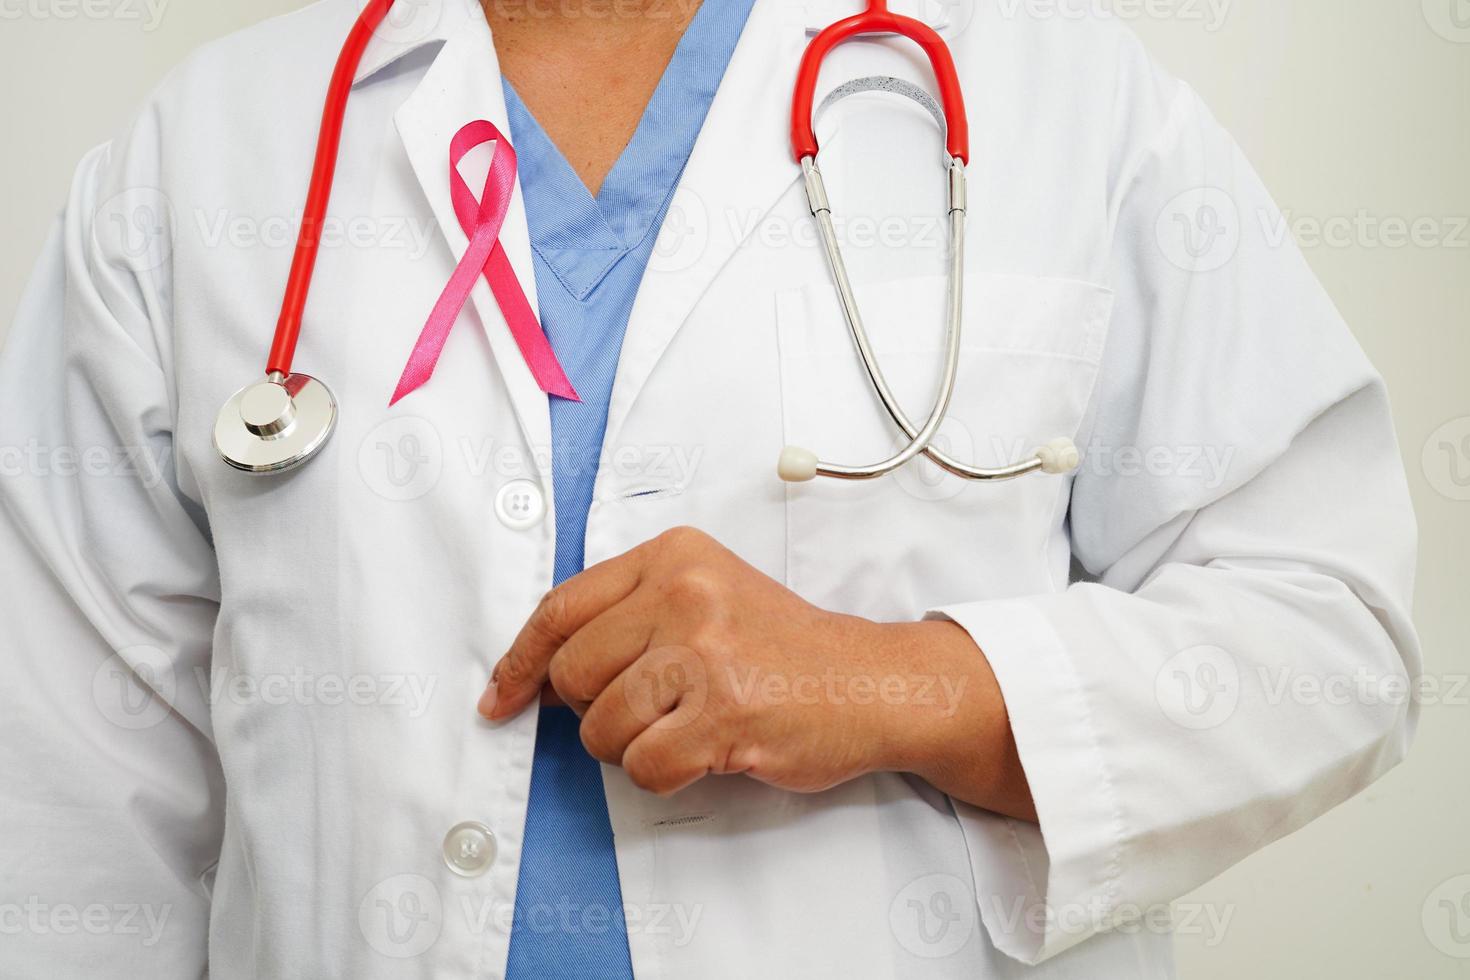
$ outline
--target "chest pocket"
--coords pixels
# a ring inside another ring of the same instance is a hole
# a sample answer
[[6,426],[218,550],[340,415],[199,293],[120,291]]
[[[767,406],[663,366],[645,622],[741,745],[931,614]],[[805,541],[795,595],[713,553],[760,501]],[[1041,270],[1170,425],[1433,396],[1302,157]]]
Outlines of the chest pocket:
[[[787,487],[787,585],[822,606],[882,619],[911,619],[940,604],[1050,591],[1065,586],[1066,559],[1063,520],[1071,479],[1034,474],[1003,484],[960,480],[924,459],[876,481],[848,482],[823,479]],[[995,467],[1025,457],[1037,446],[1061,435],[1075,440],[1094,387],[1112,305],[1111,291],[1082,281],[977,273],[967,278],[961,357],[955,396],[936,445],[960,460]],[[870,387],[830,284],[823,282],[777,295],[784,438],[834,463],[868,464],[887,457],[906,443]],[[932,407],[942,371],[946,294],[945,278],[926,275],[857,288],[859,305],[885,376],[912,421],[920,426]]]

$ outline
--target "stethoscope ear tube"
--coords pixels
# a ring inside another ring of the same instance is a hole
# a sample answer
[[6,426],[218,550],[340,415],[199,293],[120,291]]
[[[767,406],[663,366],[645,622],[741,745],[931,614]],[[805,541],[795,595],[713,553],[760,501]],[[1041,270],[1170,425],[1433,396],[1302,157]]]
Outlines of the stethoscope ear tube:
[[[975,468],[952,459],[931,445],[947,414],[957,379],[963,312],[963,264],[966,211],[965,166],[969,156],[968,129],[962,91],[950,52],[938,34],[919,21],[889,13],[886,0],[870,0],[865,12],[832,25],[816,37],[803,58],[793,99],[792,147],[802,166],[811,212],[816,220],[848,325],[873,385],[888,413],[910,441],[896,456],[865,467],[825,463],[808,450],[787,447],[777,469],[783,479],[798,482],[821,476],[851,480],[871,479],[891,472],[922,454],[950,472],[973,480],[1001,480],[1036,471],[1065,472],[1077,466],[1078,452],[1066,439],[1052,442],[1026,461],[998,469]],[[868,339],[837,241],[825,188],[818,165],[812,103],[822,60],[835,45],[855,35],[883,32],[910,37],[924,49],[934,71],[944,108],[919,87],[891,78],[860,79],[829,95],[823,106],[854,92],[881,89],[904,95],[923,105],[944,129],[948,158],[950,247],[949,308],[943,381],[933,409],[922,426],[914,427],[889,389]],[[267,377],[235,392],[217,416],[213,442],[221,458],[233,468],[252,473],[276,473],[299,466],[321,449],[335,428],[338,407],[330,390],[320,380],[290,371],[332,184],[351,82],[371,37],[395,0],[369,0],[343,46],[330,80],[304,216],[267,365]]]
[[[967,208],[965,170],[969,157],[969,130],[962,89],[950,50],[938,33],[920,21],[890,13],[887,0],[870,0],[864,12],[832,24],[813,39],[802,58],[793,95],[791,129],[792,150],[803,171],[809,207],[816,222],[849,329],[874,388],[890,417],[909,439],[908,445],[888,460],[865,466],[846,466],[824,462],[810,450],[788,445],[778,460],[778,476],[789,482],[805,482],[821,476],[847,480],[866,480],[884,476],[922,454],[952,474],[971,480],[991,481],[1012,479],[1031,472],[1064,473],[1076,468],[1080,456],[1069,439],[1053,440],[1026,460],[1005,467],[983,468],[957,462],[932,445],[952,401],[957,376],[963,316],[964,242]],[[850,82],[831,92],[821,107],[859,91],[887,90],[916,101],[932,114],[945,134],[948,176],[950,243],[947,337],[943,381],[926,423],[917,427],[907,417],[887,384],[867,336],[833,225],[830,205],[817,161],[819,149],[814,130],[814,100],[821,64],[831,49],[853,36],[888,32],[908,38],[923,48],[934,74],[943,109],[924,89],[899,79],[872,77]]]
[[794,89],[791,125],[791,138],[794,160],[817,157],[818,149],[813,124],[815,94],[822,62],[832,49],[847,40],[864,34],[896,34],[911,40],[920,46],[930,62],[943,106],[947,149],[950,156],[966,163],[969,159],[969,131],[963,93],[951,52],[942,37],[928,25],[915,19],[890,13],[887,0],[870,0],[865,11],[830,25],[813,39],[803,55]]
[[[908,430],[909,443],[896,454],[881,462],[860,466],[849,466],[819,461],[809,450],[788,446],[783,452],[777,473],[792,483],[819,476],[847,480],[870,480],[889,474],[927,451],[943,423],[955,389],[960,352],[963,277],[955,274],[963,265],[964,211],[951,208],[949,217],[951,261],[944,367],[938,396],[922,428]],[[811,214],[817,220],[819,231],[849,329],[873,385],[891,412],[902,415],[881,371],[865,327],[839,245],[822,176],[813,156],[801,160]],[[954,161],[962,173],[964,164]]]

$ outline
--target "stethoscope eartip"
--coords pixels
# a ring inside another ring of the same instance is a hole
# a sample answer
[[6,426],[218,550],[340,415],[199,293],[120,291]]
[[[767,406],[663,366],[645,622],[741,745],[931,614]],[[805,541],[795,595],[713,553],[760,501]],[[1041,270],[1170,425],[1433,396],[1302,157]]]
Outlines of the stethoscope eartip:
[[1080,464],[1080,453],[1071,439],[1061,437],[1051,441],[1036,451],[1036,457],[1040,460],[1043,472],[1052,475],[1064,475],[1077,469]]
[[794,446],[785,446],[780,455],[777,468],[778,474],[783,481],[790,483],[810,482],[817,477],[819,462],[817,455],[809,450]]

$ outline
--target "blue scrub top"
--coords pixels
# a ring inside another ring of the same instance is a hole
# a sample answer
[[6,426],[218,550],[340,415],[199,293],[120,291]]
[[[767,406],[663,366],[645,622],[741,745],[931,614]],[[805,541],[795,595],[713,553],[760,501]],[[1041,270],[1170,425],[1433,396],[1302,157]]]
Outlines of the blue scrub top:
[[[529,226],[541,322],[582,401],[551,399],[556,535],[554,577],[557,584],[583,570],[585,532],[620,349],[635,298],[675,190],[754,0],[714,0],[702,4],[677,48],[633,136],[594,198],[507,82],[504,86]],[[580,743],[577,718],[568,708],[541,708],[506,980],[632,978],[632,973],[613,841],[599,765]]]

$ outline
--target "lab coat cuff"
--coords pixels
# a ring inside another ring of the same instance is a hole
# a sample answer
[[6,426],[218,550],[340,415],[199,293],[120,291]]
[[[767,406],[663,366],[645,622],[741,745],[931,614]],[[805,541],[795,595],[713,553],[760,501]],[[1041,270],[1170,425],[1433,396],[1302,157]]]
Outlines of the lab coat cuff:
[[988,660],[1000,686],[1041,826],[1001,816],[954,800],[954,806],[966,841],[980,914],[993,944],[1002,953],[1027,965],[1044,961],[1106,929],[1120,902],[1124,834],[1112,774],[1092,724],[1092,708],[1084,682],[1050,617],[1063,614],[1064,595],[957,605],[931,611],[927,618],[952,620],[968,632]]

